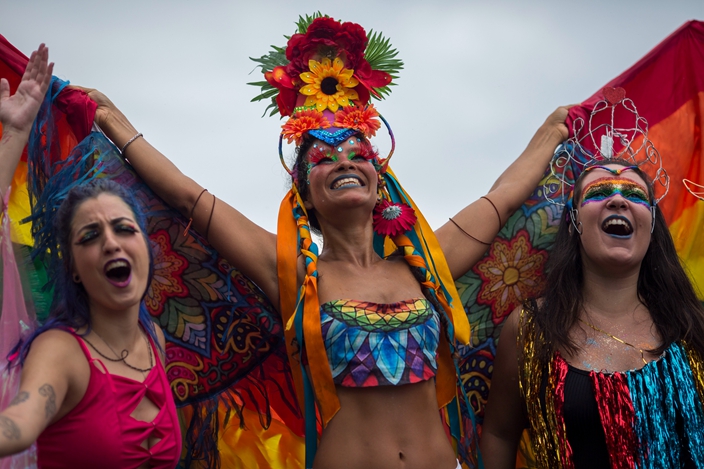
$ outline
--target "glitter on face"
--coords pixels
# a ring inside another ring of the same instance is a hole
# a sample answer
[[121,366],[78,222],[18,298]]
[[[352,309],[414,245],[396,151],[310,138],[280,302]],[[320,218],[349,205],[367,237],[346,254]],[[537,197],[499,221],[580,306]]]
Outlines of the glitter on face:
[[602,178],[591,183],[585,188],[583,199],[581,206],[594,202],[600,202],[611,198],[618,194],[628,201],[637,204],[650,208],[649,196],[643,187],[629,179],[623,178]]

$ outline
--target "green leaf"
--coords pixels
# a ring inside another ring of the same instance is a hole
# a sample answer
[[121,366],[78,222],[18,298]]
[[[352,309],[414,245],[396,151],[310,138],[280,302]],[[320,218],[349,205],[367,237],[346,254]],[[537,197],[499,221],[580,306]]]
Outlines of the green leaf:
[[372,69],[380,70],[396,76],[403,67],[403,61],[396,58],[398,51],[391,46],[389,39],[384,37],[381,33],[370,30],[367,47],[365,51],[365,57]]
[[[313,21],[318,18],[323,17],[330,17],[327,15],[323,15],[319,10],[311,15],[300,16],[297,22],[295,23],[297,27],[297,33],[301,34],[305,34],[308,28]],[[289,39],[289,37],[286,38]]]
[[392,79],[392,84],[374,90],[381,95],[378,97],[373,94],[374,98],[380,100],[386,98],[392,91],[390,87],[396,85],[395,80],[398,79],[400,70],[402,70],[404,65],[402,60],[396,58],[398,54],[397,50],[391,46],[389,39],[384,37],[381,33],[370,30],[368,37],[368,43],[365,52],[365,57],[373,70],[379,70],[388,73]]

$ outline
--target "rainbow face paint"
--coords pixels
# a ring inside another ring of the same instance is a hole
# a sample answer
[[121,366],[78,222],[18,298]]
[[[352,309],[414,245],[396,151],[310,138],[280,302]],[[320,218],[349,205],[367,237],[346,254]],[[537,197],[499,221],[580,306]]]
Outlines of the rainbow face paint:
[[584,190],[581,206],[594,202],[599,202],[610,199],[616,195],[620,195],[629,202],[647,207],[649,210],[651,205],[647,191],[640,185],[629,179],[616,177],[616,178],[609,177],[596,180],[587,186]]

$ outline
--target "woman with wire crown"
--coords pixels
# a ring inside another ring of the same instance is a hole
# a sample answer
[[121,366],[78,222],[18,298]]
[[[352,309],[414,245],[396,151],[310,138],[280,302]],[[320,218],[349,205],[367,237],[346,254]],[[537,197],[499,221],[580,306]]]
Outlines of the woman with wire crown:
[[[648,138],[646,123],[622,88],[604,88],[604,99],[596,104],[585,131],[583,118],[575,120],[573,136],[551,162],[556,183],[567,197],[563,215],[546,269],[546,286],[541,298],[517,308],[508,319],[501,334],[485,417],[481,444],[487,468],[515,468],[516,450],[523,429],[528,427],[537,468],[596,468],[637,467],[682,468],[704,467],[704,360],[704,310],[679,259],[659,204],[668,191],[669,180],[658,152]],[[651,182],[645,169],[656,175]]]
[[[453,283],[479,260],[500,228],[536,187],[556,146],[567,136],[565,107],[551,114],[516,161],[500,176],[487,196],[469,205],[438,230],[433,232],[389,168],[390,156],[379,156],[370,141],[384,123],[393,142],[393,133],[369,99],[387,97],[392,80],[402,66],[388,40],[376,32],[368,37],[361,25],[317,16],[302,18],[287,45],[258,60],[265,72],[260,99],[271,99],[270,108],[287,118],[279,139],[279,153],[293,185],[281,204],[277,234],[268,233],[186,176],[153,147],[105,96],[94,90],[86,90],[97,103],[96,122],[120,149],[143,180],[162,198],[192,220],[192,225],[235,267],[254,281],[279,309],[285,327],[286,343],[299,402],[306,418],[306,468],[453,468],[460,465],[437,411],[444,408],[452,439],[459,440],[473,431],[460,425],[459,407],[466,408],[452,355],[457,345],[469,343],[469,325]],[[297,144],[294,164],[284,162],[282,141]],[[325,242],[321,252],[312,240],[311,231],[318,231]],[[476,452],[463,463],[477,464]],[[323,430],[318,439],[318,419]]]

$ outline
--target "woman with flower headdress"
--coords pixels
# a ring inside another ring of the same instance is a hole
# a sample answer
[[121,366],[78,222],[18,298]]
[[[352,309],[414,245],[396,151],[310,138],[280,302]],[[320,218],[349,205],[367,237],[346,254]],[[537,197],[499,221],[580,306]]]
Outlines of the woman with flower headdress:
[[[509,316],[502,332],[494,366],[492,385],[486,409],[481,445],[487,469],[516,468],[516,452],[523,430],[528,428],[536,468],[704,468],[704,310],[683,267],[661,210],[651,181],[641,166],[646,163],[660,162],[656,180],[667,190],[669,182],[656,150],[647,137],[647,124],[624,95],[612,100],[609,87],[604,89],[605,99],[596,104],[589,120],[589,131],[585,137],[575,136],[556,154],[553,167],[568,167],[564,161],[581,161],[577,167],[583,168],[573,185],[546,268],[546,287],[541,298],[518,308]],[[614,114],[625,110],[634,114],[636,124],[614,128]],[[598,112],[611,116],[611,124],[601,125]],[[584,149],[588,142],[601,142],[601,149]],[[607,129],[603,137],[596,135],[596,129]],[[619,142],[624,147],[617,152],[613,146]],[[633,130],[646,129],[638,136]],[[615,143],[610,135],[620,137]]]
[[[473,430],[460,428],[459,409],[467,404],[458,395],[458,378],[452,355],[457,344],[468,344],[469,326],[452,280],[464,274],[481,257],[502,225],[535,188],[556,146],[566,137],[565,107],[554,112],[538,131],[523,154],[501,175],[487,196],[468,206],[434,233],[388,167],[390,155],[382,159],[369,143],[384,121],[369,100],[388,96],[390,83],[403,64],[380,33],[368,37],[361,26],[324,17],[306,18],[299,21],[299,31],[288,40],[288,46],[257,59],[266,73],[259,99],[271,99],[270,108],[287,118],[280,137],[279,152],[293,184],[281,205],[277,234],[269,233],[189,179],[147,142],[105,96],[94,90],[86,90],[97,103],[96,121],[154,191],[192,220],[192,224],[232,265],[252,279],[279,308],[283,320],[289,357],[301,408],[306,416],[306,466],[320,468],[369,467],[452,468],[459,464],[437,411],[444,407],[452,438],[459,439]],[[291,170],[284,162],[281,148],[283,140],[297,144],[296,157]],[[319,253],[310,231],[317,230],[324,238],[324,250]],[[323,424],[318,442],[317,419]]]
[[[46,216],[34,226],[47,237],[35,236],[37,255],[46,263],[51,277],[49,285],[53,296],[49,317],[38,329],[26,331],[1,345],[14,348],[8,356],[0,356],[0,396],[7,397],[9,385],[16,391],[0,414],[0,467],[75,468],[80,467],[125,468],[174,468],[181,454],[180,426],[163,364],[164,334],[152,323],[143,301],[153,273],[152,258],[144,221],[133,198],[116,182],[103,178],[86,183],[61,178],[44,182],[44,194],[57,196],[49,204],[37,204],[35,212]],[[3,203],[1,235],[3,266],[2,339],[21,319],[29,329],[28,316],[16,310],[24,309],[24,297],[12,255],[8,205],[10,184],[33,127],[42,129],[45,140],[51,139],[46,120],[48,98],[63,91],[65,84],[52,78],[53,64],[48,64],[48,50],[43,44],[31,56],[16,92],[11,97],[9,81],[0,79],[0,122],[3,132],[0,141],[0,189]],[[4,458],[31,447],[36,441],[36,462]],[[19,385],[14,387],[16,369],[21,371]]]

